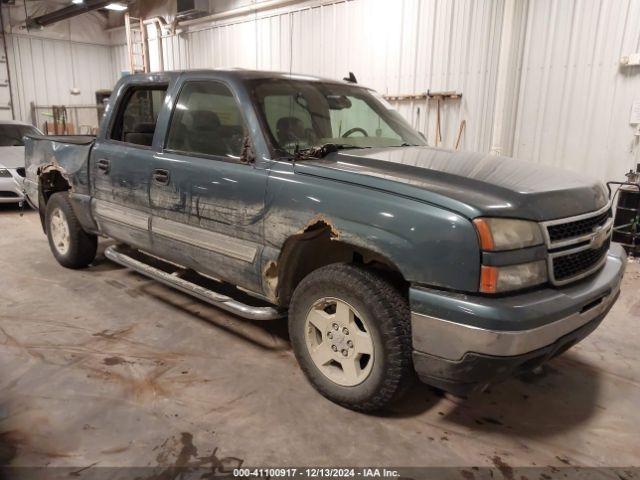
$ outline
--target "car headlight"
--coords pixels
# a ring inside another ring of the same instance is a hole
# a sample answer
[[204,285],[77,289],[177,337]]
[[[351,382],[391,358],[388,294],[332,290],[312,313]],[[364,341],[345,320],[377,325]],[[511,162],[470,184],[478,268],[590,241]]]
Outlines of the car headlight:
[[[494,252],[499,252],[536,246],[544,243],[542,232],[538,223],[524,220],[496,218],[478,218],[473,221],[483,251]],[[520,264],[501,266],[492,266],[482,265],[479,290],[483,293],[499,293],[522,289],[547,282],[548,278],[546,260],[537,260]]]
[[487,251],[498,251],[511,250],[543,244],[543,236],[539,225],[535,222],[523,220],[496,218],[478,218],[473,221],[478,233],[482,250]]
[[0,177],[11,177],[11,175],[8,169],[4,168],[0,168]]
[[480,291],[483,293],[500,293],[509,291],[522,289],[547,282],[547,263],[543,260],[526,263],[499,267],[481,265]]

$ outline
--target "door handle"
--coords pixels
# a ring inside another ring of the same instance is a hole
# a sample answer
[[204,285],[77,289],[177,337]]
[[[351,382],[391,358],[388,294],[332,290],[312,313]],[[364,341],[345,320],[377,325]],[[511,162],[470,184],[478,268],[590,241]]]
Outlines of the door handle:
[[170,176],[168,171],[163,169],[155,169],[153,172],[153,178],[154,182],[160,185],[168,185]]
[[97,166],[98,170],[106,174],[109,172],[110,168],[110,161],[107,159],[99,159],[97,162]]

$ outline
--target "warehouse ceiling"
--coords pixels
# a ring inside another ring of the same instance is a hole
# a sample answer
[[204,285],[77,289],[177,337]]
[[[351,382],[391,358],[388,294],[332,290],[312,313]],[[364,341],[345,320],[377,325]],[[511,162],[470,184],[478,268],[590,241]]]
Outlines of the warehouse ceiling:
[[70,20],[68,19],[55,22],[43,28],[33,25],[27,30],[27,19],[32,19],[51,14],[70,5],[70,0],[31,0],[24,2],[20,0],[15,0],[14,2],[2,0],[3,27],[7,33],[24,33],[56,39],[105,44],[109,43],[109,38],[105,31],[109,26],[114,12],[106,12],[98,10],[86,12]]

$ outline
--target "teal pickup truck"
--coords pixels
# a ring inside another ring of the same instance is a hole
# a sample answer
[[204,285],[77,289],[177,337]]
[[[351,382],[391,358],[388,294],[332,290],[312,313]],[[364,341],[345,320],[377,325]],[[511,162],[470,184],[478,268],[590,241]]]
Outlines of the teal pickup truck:
[[298,362],[312,385],[327,398],[361,412],[381,409],[402,394],[416,376],[427,383],[461,396],[538,365],[572,347],[596,328],[617,299],[626,261],[622,248],[611,244],[612,217],[609,197],[603,184],[580,175],[502,157],[432,148],[378,93],[354,83],[298,75],[239,70],[205,70],[131,75],[117,83],[96,137],[31,137],[26,140],[26,192],[30,203],[38,210],[54,256],[66,268],[84,268],[95,259],[98,235],[118,241],[104,251],[107,258],[250,320],[269,320],[288,316],[290,339]]

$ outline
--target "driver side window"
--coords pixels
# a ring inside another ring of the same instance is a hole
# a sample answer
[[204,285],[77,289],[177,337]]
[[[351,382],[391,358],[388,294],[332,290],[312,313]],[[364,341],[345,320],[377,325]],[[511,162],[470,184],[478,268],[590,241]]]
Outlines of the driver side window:
[[191,81],[184,84],[174,108],[166,144],[167,150],[237,159],[241,156],[245,132],[242,117],[236,101],[228,87],[220,83],[212,81]]

